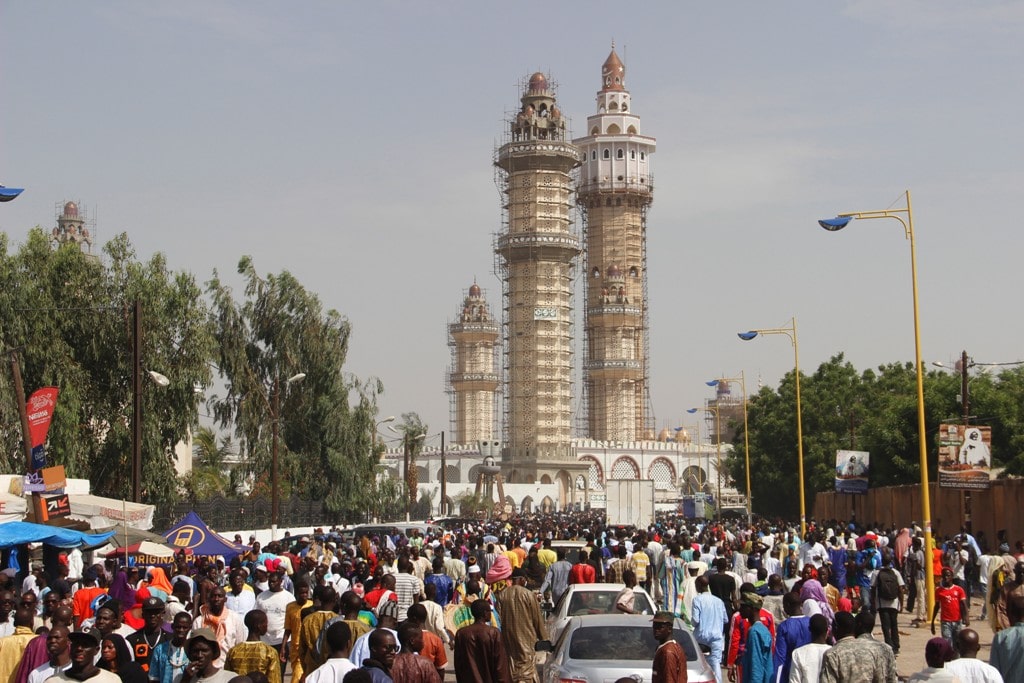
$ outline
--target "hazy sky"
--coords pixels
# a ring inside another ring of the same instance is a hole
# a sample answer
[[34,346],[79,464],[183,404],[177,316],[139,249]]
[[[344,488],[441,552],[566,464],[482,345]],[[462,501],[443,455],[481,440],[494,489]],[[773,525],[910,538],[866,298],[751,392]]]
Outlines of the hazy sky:
[[652,393],[658,427],[695,421],[683,411],[712,395],[703,380],[745,370],[751,392],[760,380],[774,387],[794,361],[785,336],[740,342],[736,331],[798,322],[801,364],[806,373],[840,351],[860,369],[914,358],[909,248],[897,221],[864,221],[831,235],[814,222],[842,211],[886,209],[912,190],[918,253],[924,359],[948,361],[964,349],[981,362],[1024,360],[1019,274],[1024,240],[1015,220],[1024,179],[1023,3],[950,1],[543,3],[418,2],[7,1],[0,7],[0,184],[28,188],[17,201],[0,206],[0,228],[19,244],[31,226],[55,226],[55,203],[80,199],[102,242],[126,230],[142,258],[164,251],[172,268],[190,270],[204,282],[215,268],[232,278],[240,255],[251,254],[260,272],[290,271],[354,325],[347,370],[384,381],[381,416],[417,410],[435,432],[448,427],[446,323],[458,313],[463,292],[477,277],[495,311],[501,307],[491,239],[502,226],[491,158],[527,75],[541,69],[555,80],[559,105],[582,135],[612,40],[627,66],[627,85],[644,134],[656,137],[654,202],[648,220]]

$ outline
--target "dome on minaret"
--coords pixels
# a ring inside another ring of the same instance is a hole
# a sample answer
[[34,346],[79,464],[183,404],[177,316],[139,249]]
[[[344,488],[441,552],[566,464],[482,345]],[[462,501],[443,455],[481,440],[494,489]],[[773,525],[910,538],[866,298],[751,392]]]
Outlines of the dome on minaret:
[[608,57],[602,67],[602,88],[605,90],[624,90],[625,78],[625,66],[618,56],[613,47]]
[[530,93],[544,93],[548,91],[548,85],[547,80],[544,74],[540,72],[536,72],[530,77],[528,89]]
[[79,215],[79,211],[77,205],[73,202],[69,201],[64,205],[63,212],[63,216],[70,218],[77,218]]
[[474,282],[471,286],[468,291],[469,296],[472,297],[477,298],[481,297],[481,289],[478,284]]

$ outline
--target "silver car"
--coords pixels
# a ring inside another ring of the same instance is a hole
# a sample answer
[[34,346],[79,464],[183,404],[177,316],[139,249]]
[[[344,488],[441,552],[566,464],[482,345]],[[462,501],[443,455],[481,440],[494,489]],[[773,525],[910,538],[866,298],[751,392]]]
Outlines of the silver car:
[[[550,653],[541,668],[541,683],[579,682],[584,683],[613,683],[622,677],[629,677],[638,682],[650,683],[652,679],[652,662],[659,644],[654,636],[651,615],[629,615],[599,614],[571,618],[559,637],[550,647]],[[687,660],[687,679],[689,683],[715,683],[714,674],[700,650],[691,632],[681,619],[676,619],[673,630],[673,637],[684,650]],[[537,650],[548,650],[548,644],[540,643]]]
[[[624,588],[624,584],[602,583],[592,583],[588,584],[571,584],[555,606],[548,620],[549,635],[553,642],[557,639],[571,617],[601,614],[621,614],[615,607],[615,599]],[[636,587],[634,591],[634,613],[653,616],[657,610],[649,594],[642,588]]]

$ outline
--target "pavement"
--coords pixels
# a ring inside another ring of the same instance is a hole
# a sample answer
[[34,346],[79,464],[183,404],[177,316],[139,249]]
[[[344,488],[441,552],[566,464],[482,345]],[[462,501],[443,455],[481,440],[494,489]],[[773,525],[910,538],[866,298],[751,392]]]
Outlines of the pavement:
[[[924,650],[929,639],[941,635],[940,621],[936,618],[936,633],[933,637],[928,623],[916,627],[912,624],[913,616],[904,610],[900,615],[898,621],[898,628],[900,636],[900,652],[897,656],[897,671],[900,678],[904,679],[925,668]],[[970,617],[970,627],[978,633],[981,647],[977,657],[983,661],[988,662],[991,644],[994,636],[987,619],[981,620],[981,613],[983,602],[980,597],[976,596],[972,599],[969,611]],[[881,629],[876,620],[876,627],[872,635],[879,640],[883,640]]]

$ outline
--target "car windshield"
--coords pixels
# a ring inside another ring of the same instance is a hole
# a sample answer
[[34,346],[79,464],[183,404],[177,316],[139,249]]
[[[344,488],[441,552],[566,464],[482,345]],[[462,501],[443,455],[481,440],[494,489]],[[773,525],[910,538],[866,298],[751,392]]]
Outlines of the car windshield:
[[[615,591],[576,591],[571,595],[566,614],[570,616],[580,616],[594,614],[610,614],[617,613],[615,606],[615,599],[619,593]],[[634,613],[653,614],[653,607],[646,595],[640,592],[635,592]]]
[[[581,627],[572,632],[568,655],[570,660],[605,660],[652,661],[659,644],[650,625],[601,626]],[[692,637],[685,632],[675,628],[673,638],[682,646],[688,661],[694,661],[698,658]]]

